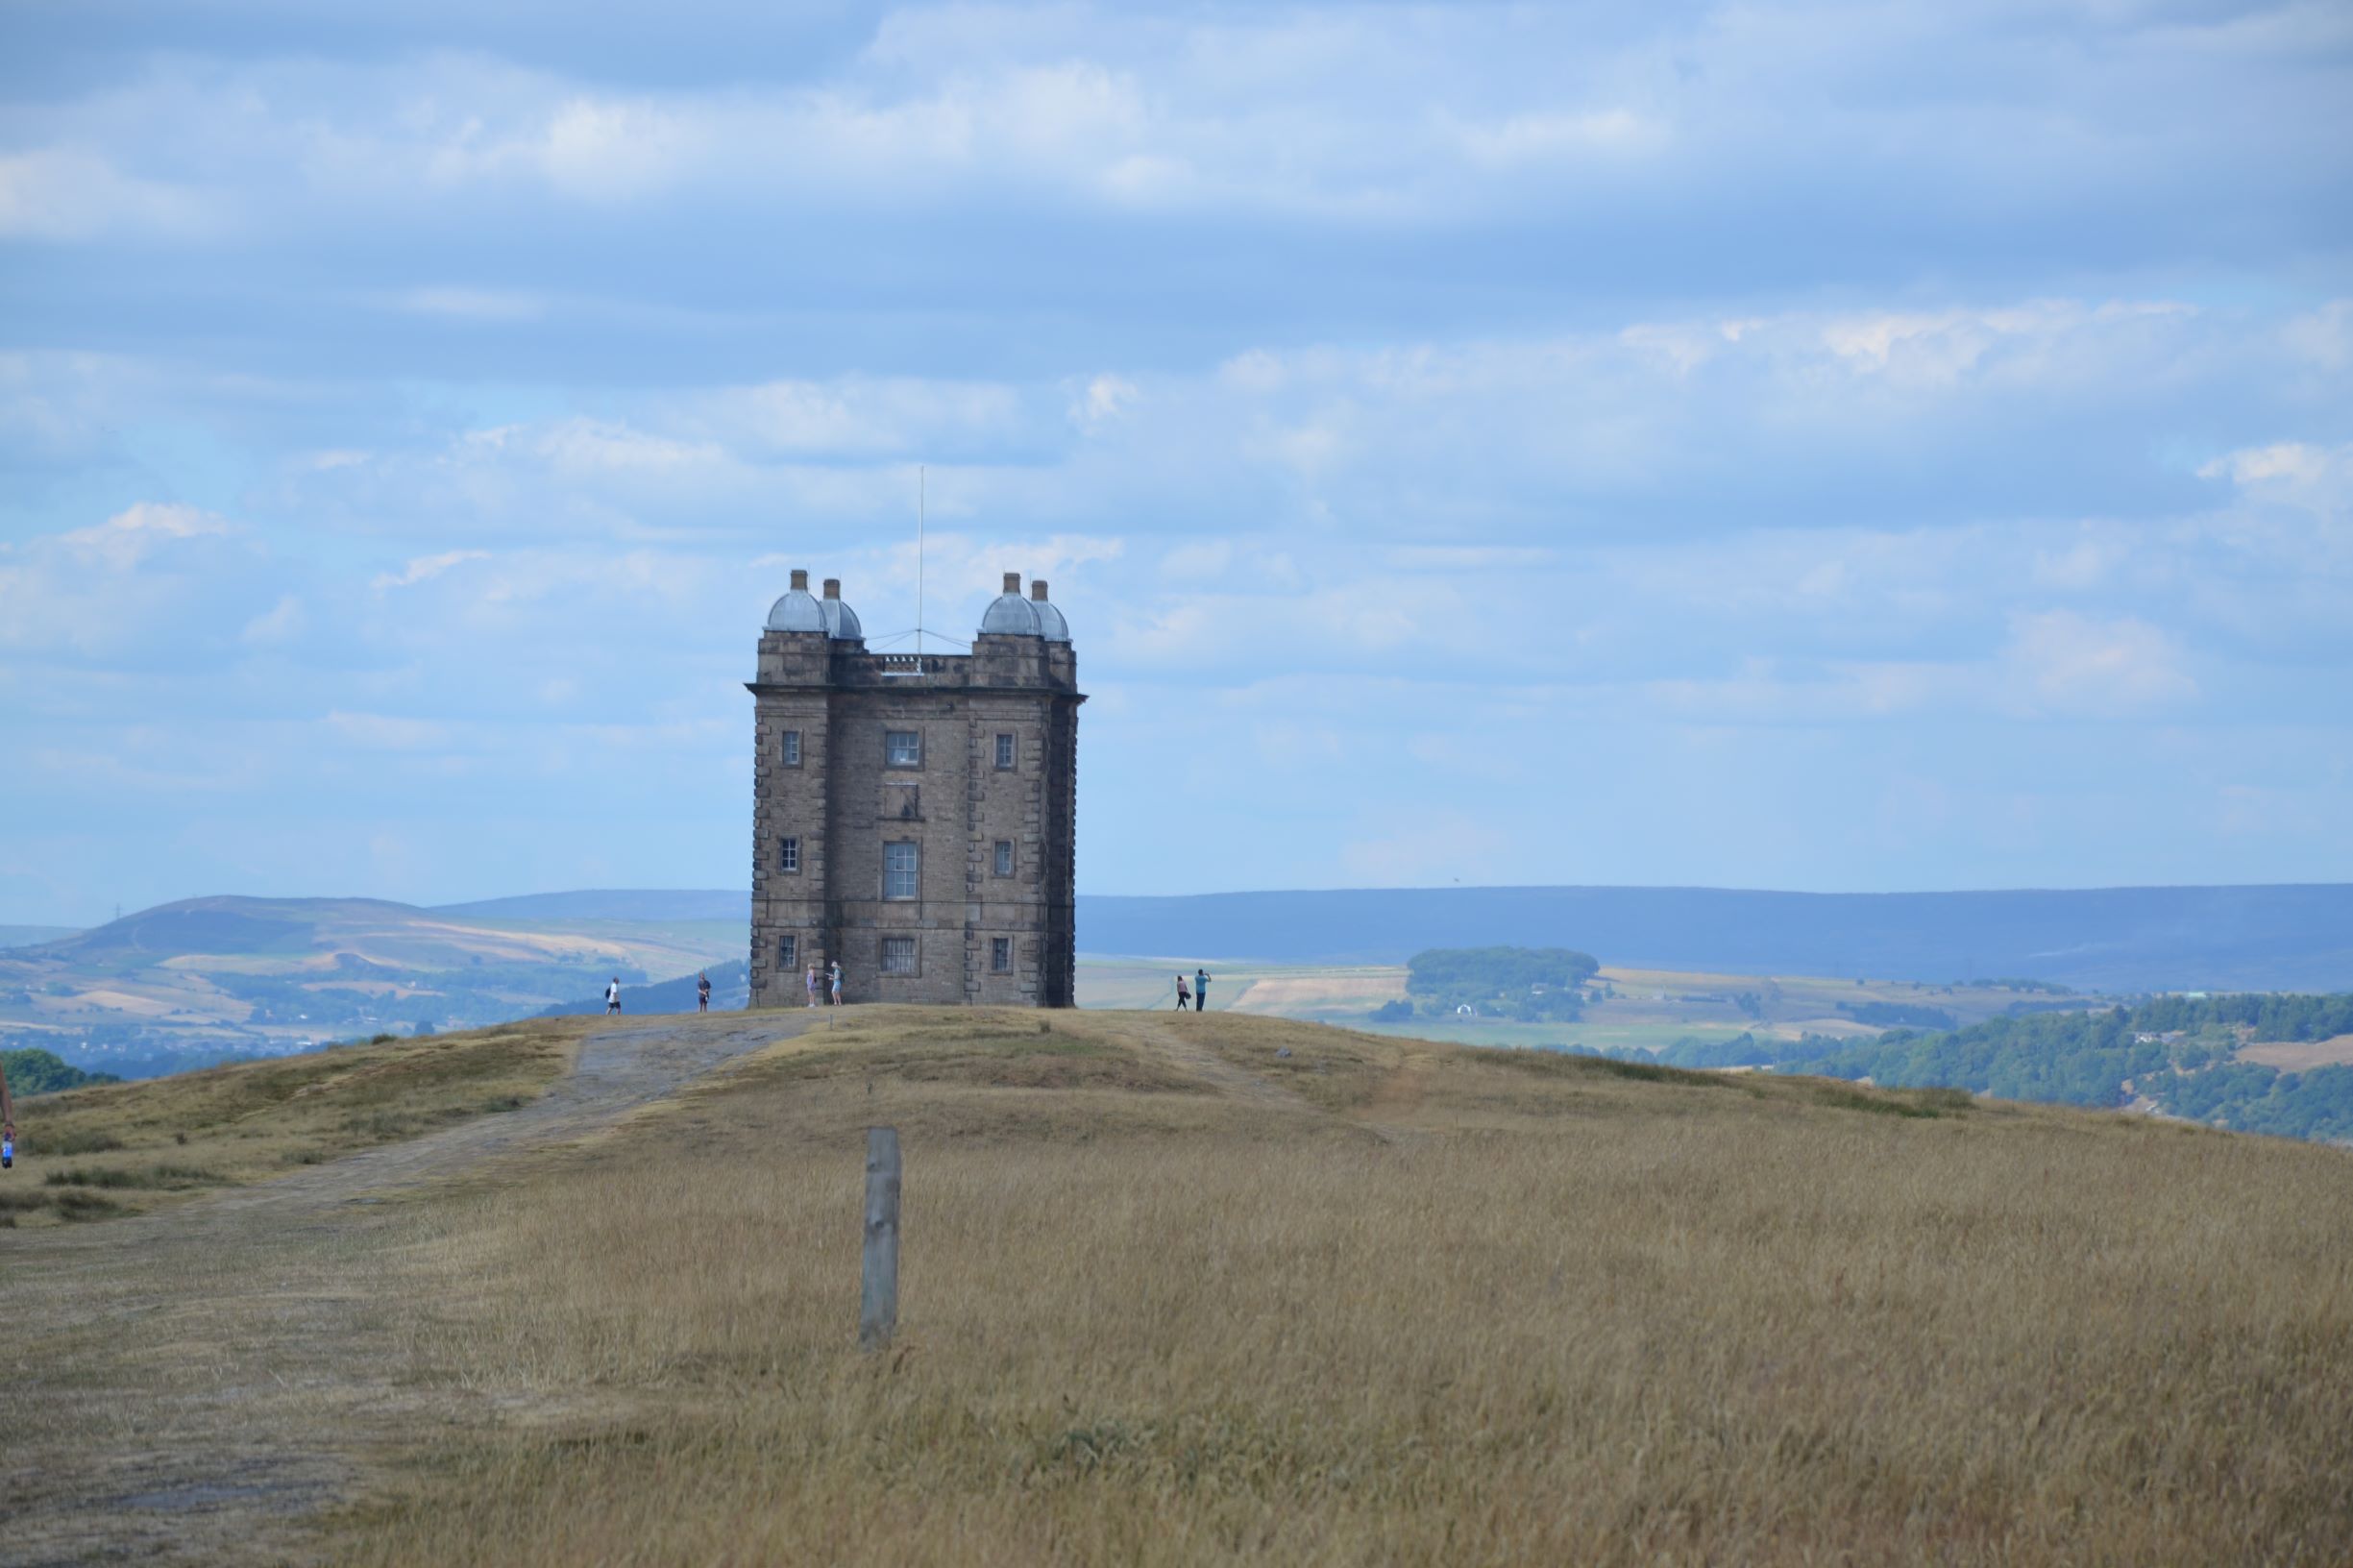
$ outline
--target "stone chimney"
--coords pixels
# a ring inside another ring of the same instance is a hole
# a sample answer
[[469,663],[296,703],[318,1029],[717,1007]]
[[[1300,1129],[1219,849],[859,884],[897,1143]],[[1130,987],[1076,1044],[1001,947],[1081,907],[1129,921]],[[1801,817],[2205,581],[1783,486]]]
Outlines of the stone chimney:
[[1037,602],[1045,602],[1048,599],[1047,582],[1043,579],[1035,579],[1031,585],[1031,598]]
[[1017,572],[1008,572],[1003,575],[1003,594],[1018,597],[1020,591],[1020,574]]
[[808,585],[808,573],[806,569],[792,569],[790,584],[792,590],[806,592]]
[[839,579],[828,578],[823,580],[822,589],[823,598],[836,600],[841,599],[841,584]]

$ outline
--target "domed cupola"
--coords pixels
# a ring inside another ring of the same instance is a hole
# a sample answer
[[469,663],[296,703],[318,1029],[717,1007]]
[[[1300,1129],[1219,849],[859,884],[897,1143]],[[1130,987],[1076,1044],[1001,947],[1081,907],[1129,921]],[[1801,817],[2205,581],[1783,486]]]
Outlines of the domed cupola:
[[1044,627],[1037,605],[1021,596],[1019,573],[1006,573],[1003,578],[1004,592],[988,607],[979,629],[982,635],[1042,636]]
[[864,635],[856,613],[841,599],[839,579],[825,579],[822,600],[808,592],[808,571],[797,568],[791,572],[791,589],[772,605],[766,624],[768,630],[790,632],[821,632],[834,640],[860,641]]
[[1067,644],[1072,641],[1068,625],[1060,609],[1048,600],[1047,584],[1043,579],[1035,579],[1031,585],[1031,604],[1040,620],[1041,633],[1048,643]]
[[804,568],[791,571],[791,589],[772,604],[766,624],[768,630],[786,632],[821,632],[829,629],[818,600],[808,592],[808,573]]
[[835,640],[863,641],[862,625],[855,612],[842,600],[840,579],[827,578],[822,583],[822,597],[819,601],[819,608],[829,636]]

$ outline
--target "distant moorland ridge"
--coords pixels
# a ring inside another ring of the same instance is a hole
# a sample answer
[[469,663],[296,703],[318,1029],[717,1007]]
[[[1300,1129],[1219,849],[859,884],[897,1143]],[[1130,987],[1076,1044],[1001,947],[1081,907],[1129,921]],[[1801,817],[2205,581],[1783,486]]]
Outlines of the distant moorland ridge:
[[[1695,888],[1525,887],[1267,892],[1160,896],[1079,895],[1079,947],[1087,954],[1252,959],[1305,964],[1400,964],[1423,948],[1507,945],[1573,947],[1621,967],[1765,974],[1823,974],[1942,983],[1984,977],[2025,977],[2107,992],[2186,989],[2353,991],[2353,884],[1888,894],[1814,894]],[[523,895],[419,910],[369,900],[284,900],[378,917],[434,917],[497,921],[748,922],[748,894],[731,890],[593,890]],[[228,933],[196,930],[233,909],[247,941],[280,935],[249,926],[265,900],[199,900],[143,914],[57,945],[58,952],[129,945],[163,952]]]
[[1081,895],[1076,913],[1081,950],[1097,954],[1237,956],[1301,963],[1399,964],[1423,947],[1505,944],[1574,947],[1622,967],[1770,974],[1818,974],[1939,982],[2011,975],[2108,992],[2177,989],[2328,991],[2353,989],[2353,884],[1899,894],[1810,894],[1692,888],[1526,887],[1242,893],[1170,897]]
[[[1823,974],[1937,982],[2011,975],[2111,992],[2178,989],[2332,991],[2353,989],[2353,884],[1883,894],[1815,894],[1699,888],[1508,887],[1236,893],[1168,896],[1079,895],[1078,945],[1091,954],[1246,957],[1280,962],[1398,964],[1426,947],[1504,944],[1575,947],[1618,966],[1762,974]],[[604,891],[551,894],[444,908],[437,913],[540,919],[748,919],[748,894],[735,891]]]

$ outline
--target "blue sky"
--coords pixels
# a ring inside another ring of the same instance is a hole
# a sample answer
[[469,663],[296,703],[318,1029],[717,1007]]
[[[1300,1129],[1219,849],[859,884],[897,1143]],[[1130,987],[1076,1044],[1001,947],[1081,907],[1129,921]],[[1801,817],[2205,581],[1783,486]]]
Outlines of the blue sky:
[[928,464],[930,625],[968,637],[1001,570],[1048,576],[1075,629],[1083,679],[1080,887],[1118,893],[1503,882],[1673,883],[1847,890],[2353,879],[2353,16],[2341,4],[785,8],[678,0],[653,11],[422,0],[374,15],[287,0],[84,1],[0,10],[0,920],[76,921],[195,893],[363,894],[432,901],[574,886],[741,886],[748,880],[748,676],[759,622],[794,565],[839,576],[872,634],[913,625],[916,466]]

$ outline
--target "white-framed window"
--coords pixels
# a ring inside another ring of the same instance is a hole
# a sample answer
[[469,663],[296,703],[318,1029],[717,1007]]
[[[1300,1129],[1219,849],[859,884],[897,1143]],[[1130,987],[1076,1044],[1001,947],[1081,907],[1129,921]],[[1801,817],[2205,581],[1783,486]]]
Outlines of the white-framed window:
[[780,969],[790,970],[799,967],[797,936],[789,934],[778,937],[777,963]]
[[918,731],[892,730],[886,732],[886,765],[895,768],[920,768],[922,764],[921,734]]
[[994,845],[993,874],[998,877],[1011,877],[1015,871],[1014,845],[1012,841],[997,841]]
[[1013,771],[1017,762],[1016,737],[1009,733],[1000,733],[994,737],[995,753],[994,767],[999,771]]
[[1003,973],[1010,972],[1013,967],[1012,939],[1008,937],[995,937],[991,940],[991,966],[993,972]]
[[782,765],[791,768],[801,767],[801,732],[796,728],[782,731]]
[[918,973],[917,951],[917,938],[910,936],[885,937],[881,940],[880,971],[886,974],[910,975]]
[[787,836],[779,840],[778,870],[788,873],[797,873],[800,870],[800,840],[796,836]]
[[883,897],[892,900],[912,900],[919,895],[919,845],[912,842],[885,844],[884,851]]

